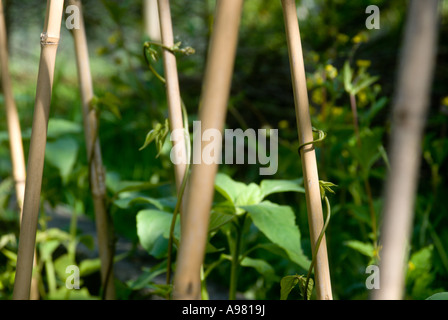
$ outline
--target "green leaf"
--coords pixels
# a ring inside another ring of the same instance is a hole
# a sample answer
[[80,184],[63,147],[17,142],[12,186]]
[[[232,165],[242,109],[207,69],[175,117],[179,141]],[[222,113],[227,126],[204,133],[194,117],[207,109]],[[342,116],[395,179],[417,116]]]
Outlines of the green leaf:
[[364,243],[360,241],[356,240],[345,241],[345,245],[351,248],[368,257],[373,258],[374,256],[374,249],[372,244],[370,243]]
[[156,158],[160,156],[165,140],[169,132],[169,124],[168,119],[165,119],[165,120],[164,124],[158,123],[156,125],[147,135],[143,146],[139,149],[140,151],[146,148],[151,142],[155,140],[156,146],[158,153],[156,156]]
[[333,183],[321,180],[319,180],[319,184],[321,196],[322,199],[324,199],[326,195],[326,192],[333,193],[333,194],[335,193],[332,189],[333,187],[337,187],[337,185],[333,184]]
[[82,277],[87,276],[96,272],[100,271],[101,267],[101,262],[99,258],[95,258],[97,259],[86,259],[82,260],[79,266],[80,276]]
[[[314,282],[312,278],[310,278],[307,290],[307,300],[310,300],[314,285]],[[301,277],[300,276],[299,281],[300,292],[303,298],[303,293],[305,288],[306,282],[306,277]]]
[[65,137],[67,138],[61,138],[53,142],[47,142],[46,147],[45,155],[45,159],[52,165],[58,169],[64,184],[68,182],[68,179],[73,168],[76,162],[79,146],[77,142],[72,138]]
[[252,219],[256,227],[272,242],[276,244],[285,250],[291,260],[305,269],[309,269],[310,261],[304,254],[301,247],[300,232],[298,227],[295,222],[295,214],[289,206],[281,206],[264,200],[263,202],[255,205],[241,206],[241,208],[249,212]]
[[275,276],[275,271],[273,267],[268,263],[264,260],[260,259],[254,259],[249,257],[245,257],[241,262],[241,266],[254,268],[254,269],[266,278],[273,277]]
[[282,278],[280,283],[281,289],[281,295],[280,300],[287,300],[288,297],[293,288],[296,286],[299,281],[298,276],[294,275],[295,276],[286,276]]
[[161,202],[157,199],[149,197],[142,196],[138,196],[136,197],[127,197],[118,199],[114,201],[114,204],[118,207],[122,209],[124,209],[128,208],[132,205],[138,203],[145,203],[150,204],[156,207],[157,209],[161,210],[165,209]]
[[165,256],[167,252],[169,231],[173,214],[158,210],[142,210],[137,215],[137,232],[141,245],[152,255],[157,258],[161,258]]
[[149,269],[145,269],[142,274],[139,275],[137,279],[133,280],[130,280],[126,283],[128,287],[132,289],[133,290],[139,290],[144,288],[149,284],[151,283],[154,278],[163,273],[166,272],[166,261],[163,261],[163,262]]
[[209,232],[212,232],[217,230],[222,226],[233,220],[235,216],[235,209],[233,206],[225,205],[217,205],[212,208],[212,211],[210,215],[209,224]]
[[[292,290],[297,285],[299,285],[300,293],[300,294],[303,298],[303,293],[305,288],[306,282],[306,277],[304,276],[298,275],[294,275],[292,276],[287,276],[283,277],[280,284],[281,288],[281,295],[280,299],[283,300],[287,300],[287,299],[289,295]],[[311,296],[314,284],[313,279],[310,278],[307,290],[307,300],[309,300]]]
[[82,127],[80,124],[66,120],[62,119],[55,118],[51,118],[48,123],[48,127],[47,136],[49,139],[52,138],[58,138],[64,135],[71,134],[78,134],[82,132]]
[[439,292],[441,293],[437,293],[433,295],[432,295],[425,300],[448,300],[448,292]]
[[361,146],[357,145],[356,140],[354,139],[350,141],[350,145],[349,149],[352,155],[358,162],[362,170],[362,175],[365,179],[367,177],[373,164],[381,157],[380,147],[382,144],[383,128],[378,128],[371,130],[368,128],[364,128],[360,133]]
[[40,244],[40,254],[41,258],[43,261],[50,260],[54,251],[55,251],[60,244],[59,241],[55,240],[51,240]]
[[350,65],[348,61],[346,61],[343,68],[343,76],[344,86],[345,90],[349,93],[352,93],[353,87],[352,82],[353,74],[352,76],[352,71]]
[[294,192],[305,193],[305,190],[303,186],[303,178],[293,180],[264,180],[260,182],[261,195],[263,199],[269,195],[274,193],[289,192]]
[[77,263],[71,259],[69,254],[64,254],[56,259],[54,262],[54,265],[57,276],[64,281],[65,281],[68,275],[69,275],[66,271],[67,266],[71,265],[75,265]]
[[260,187],[254,183],[250,183],[249,185],[245,186],[244,190],[241,191],[237,197],[235,201],[235,205],[238,206],[251,205],[260,203],[262,201],[262,197],[260,189]]
[[372,76],[374,77],[369,76],[365,76],[364,78],[357,82],[352,90],[353,94],[355,94],[355,95],[375,82],[380,78],[377,76]]

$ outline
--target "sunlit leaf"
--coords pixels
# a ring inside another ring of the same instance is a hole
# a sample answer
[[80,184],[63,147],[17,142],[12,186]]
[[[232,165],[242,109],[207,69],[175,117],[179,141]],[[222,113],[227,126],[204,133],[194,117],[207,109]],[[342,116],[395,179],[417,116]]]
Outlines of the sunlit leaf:
[[308,269],[310,262],[308,258],[304,254],[301,247],[301,243],[299,227],[295,224],[295,214],[289,206],[282,206],[266,201],[255,205],[242,206],[243,209],[249,212],[255,226],[271,241],[285,250],[291,260],[305,269]]

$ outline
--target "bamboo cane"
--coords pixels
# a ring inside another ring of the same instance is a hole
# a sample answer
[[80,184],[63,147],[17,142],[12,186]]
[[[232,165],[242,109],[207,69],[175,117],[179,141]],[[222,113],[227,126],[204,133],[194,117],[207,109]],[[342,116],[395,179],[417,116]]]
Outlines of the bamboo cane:
[[440,1],[434,0],[420,1],[412,0],[409,6],[396,93],[393,109],[393,130],[390,150],[391,158],[391,168],[385,187],[385,201],[381,236],[383,248],[380,263],[380,289],[373,292],[372,298],[394,300],[403,298],[405,268],[407,256],[407,248],[410,237],[414,212],[414,203],[421,157],[421,143],[429,101],[429,97],[433,74],[437,44],[438,6]]
[[[209,217],[214,191],[214,181],[218,166],[215,162],[211,164],[206,164],[202,160],[200,164],[193,164],[186,200],[185,218],[181,227],[182,237],[178,254],[177,266],[174,281],[174,289],[173,298],[178,299],[200,299],[200,269],[204,258],[208,229]],[[201,137],[193,137],[196,139],[201,138],[204,131],[212,128],[222,131],[224,126],[228,99],[231,83],[237,44],[238,32],[242,9],[243,0],[217,0],[215,25],[209,49],[209,59],[206,66],[203,91],[199,116],[201,123]],[[215,151],[220,149],[221,141],[212,141]],[[205,147],[211,145],[203,143],[201,150],[194,150],[201,153]]]
[[[21,131],[19,118],[13,94],[12,83],[9,71],[9,61],[6,26],[2,0],[0,0],[0,55],[2,79],[2,88],[4,96],[11,153],[11,159],[13,171],[13,177],[15,185],[16,198],[20,214],[20,222],[22,218],[23,208],[23,203],[25,187],[26,172],[24,155]],[[31,300],[39,300],[38,281],[37,277],[33,277],[31,287]],[[36,261],[34,258],[33,266],[36,266]]]
[[[309,104],[306,83],[306,79],[300,33],[295,2],[294,0],[282,0],[282,4],[284,17],[291,69],[291,73],[295,104],[299,141],[300,145],[308,142],[313,141],[312,126],[309,111]],[[318,238],[323,226],[323,216],[318,174],[316,157],[313,145],[309,144],[301,148],[301,157],[303,173],[305,183],[306,197],[311,242],[313,253]],[[317,298],[320,300],[331,300],[332,296],[330,274],[328,262],[326,242],[324,237],[322,240],[315,258],[315,279]]]
[[[170,129],[172,133],[174,131],[183,132],[184,127],[183,124],[182,110],[176,58],[173,52],[164,48],[163,51],[163,56],[166,86],[166,90],[168,105]],[[160,27],[162,39],[162,43],[165,47],[170,48],[174,46],[172,23],[169,0],[158,0],[158,4],[160,21]],[[176,139],[173,143],[173,147],[178,151],[173,155],[176,157],[175,162],[175,175],[177,191],[179,192],[185,173],[187,161],[187,158],[185,142],[185,137],[183,134],[182,137],[176,137]]]
[[150,40],[158,42],[161,40],[161,34],[159,18],[157,0],[144,0],[144,4],[143,8],[144,12],[144,21],[145,33],[149,36]]
[[47,0],[47,9],[43,33],[41,35],[41,53],[35,103],[31,138],[26,179],[24,201],[22,222],[20,232],[17,260],[17,267],[14,286],[13,299],[29,299],[36,235],[40,201],[41,188],[47,132],[52,89],[56,56],[59,40],[63,9],[63,0]]
[[98,121],[96,111],[89,106],[94,96],[88,49],[83,15],[82,4],[80,0],[69,0],[69,5],[76,5],[79,9],[79,28],[74,28],[72,32],[74,40],[76,56],[78,74],[82,103],[82,107],[85,137],[90,176],[90,185],[94,206],[96,227],[100,260],[101,262],[101,275],[104,299],[111,300],[115,299],[115,291],[113,269],[114,247],[111,222],[108,215],[106,203],[106,197],[105,175],[102,160],[100,141],[98,135]]
[[25,185],[25,164],[24,155],[21,132],[20,123],[18,114],[13,94],[12,84],[9,72],[9,63],[7,39],[5,20],[2,1],[0,0],[0,54],[1,66],[2,86],[5,102],[7,120],[11,153],[13,176],[15,184],[17,203],[21,213],[23,205],[23,200]]

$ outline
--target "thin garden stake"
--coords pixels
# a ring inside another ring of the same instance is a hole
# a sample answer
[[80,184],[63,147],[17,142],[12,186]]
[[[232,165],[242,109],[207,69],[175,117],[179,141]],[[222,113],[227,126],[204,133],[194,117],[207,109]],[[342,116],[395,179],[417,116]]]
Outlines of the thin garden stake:
[[163,51],[163,57],[165,76],[165,81],[169,115],[170,131],[174,131],[178,134],[182,132],[182,136],[178,136],[174,137],[173,148],[179,152],[173,153],[175,165],[175,172],[176,186],[179,193],[187,164],[186,153],[185,140],[182,111],[182,105],[178,77],[176,57],[175,58],[175,53],[165,48],[170,48],[174,46],[172,23],[169,0],[158,0],[160,27],[162,39]]
[[[291,69],[292,80],[295,103],[299,140],[300,145],[305,145],[299,150],[301,157],[303,173],[305,183],[306,197],[312,252],[313,252],[324,224],[323,220],[322,203],[320,191],[316,157],[313,144],[303,144],[313,141],[313,134],[309,110],[309,105],[303,56],[299,27],[295,2],[294,0],[282,0],[283,11],[284,17]],[[325,235],[321,240],[321,242],[315,258],[315,281],[317,296],[318,300],[331,300],[332,296],[330,276]]]
[[414,203],[421,157],[421,147],[423,131],[425,125],[434,66],[437,43],[438,15],[439,0],[428,0],[424,1],[412,0],[409,6],[396,93],[393,109],[392,128],[392,138],[390,150],[391,166],[385,187],[385,201],[381,234],[381,241],[383,248],[380,254],[380,290],[373,290],[372,299],[398,300],[403,298],[405,268],[414,212]]
[[157,0],[144,0],[143,5],[144,22],[145,32],[148,37],[153,41],[159,42],[161,39],[160,25]]
[[104,298],[108,300],[115,300],[115,291],[113,271],[114,247],[114,238],[112,230],[112,223],[107,210],[107,200],[105,180],[105,174],[102,161],[100,142],[98,135],[98,122],[96,110],[91,107],[91,102],[94,96],[91,72],[90,68],[88,48],[83,17],[82,4],[80,0],[69,0],[69,5],[74,5],[78,7],[79,11],[79,28],[72,29],[75,47],[79,81],[82,103],[82,107],[86,145],[89,169],[90,185],[94,206],[96,227],[100,260],[101,260],[101,274],[103,293]]
[[[179,249],[174,284],[173,299],[200,299],[201,291],[200,272],[204,257],[208,231],[209,218],[214,192],[214,182],[218,166],[216,161],[212,161],[209,165],[202,158],[200,164],[193,163],[188,189],[186,195],[186,205],[185,216],[181,227],[182,237]],[[201,132],[194,132],[194,139],[201,139],[203,133],[208,129],[223,130],[231,84],[238,37],[238,32],[242,9],[243,0],[218,0],[216,7],[216,20],[210,44],[207,64],[204,79],[204,84],[199,113],[199,118],[201,122]],[[193,151],[193,156],[201,158],[203,149],[213,146],[213,150],[220,150],[221,141],[212,141],[208,143],[202,142],[201,149]],[[215,160],[221,155],[215,154]]]
[[[165,76],[165,85],[168,104],[170,131],[173,142],[173,150],[178,151],[173,153],[174,168],[175,172],[176,188],[178,195],[177,211],[173,213],[173,219],[171,227],[168,251],[168,265],[166,278],[168,285],[171,281],[171,275],[172,235],[178,212],[183,213],[184,207],[183,194],[185,193],[186,181],[188,173],[188,160],[186,143],[189,143],[188,138],[188,133],[184,131],[183,115],[182,114],[182,103],[180,92],[177,68],[175,53],[171,50],[166,49],[174,46],[174,42],[172,22],[169,0],[158,0],[156,7],[159,11],[160,28],[162,40],[163,56]],[[188,123],[184,123],[187,127],[185,129],[188,130]],[[182,213],[180,218],[183,219]]]
[[[12,83],[9,71],[9,60],[6,28],[4,12],[2,0],[0,0],[0,52],[2,89],[4,96],[9,137],[13,174],[16,196],[21,221],[23,209],[23,202],[25,187],[26,172],[24,154],[21,131],[20,122],[13,94]],[[32,279],[31,292],[31,299],[36,301],[39,297],[38,286],[38,279],[34,276]],[[35,259],[33,265],[37,265]]]
[[6,27],[2,1],[0,0],[0,52],[2,88],[4,96],[10,145],[13,174],[17,201],[17,203],[21,214],[23,206],[23,198],[24,194],[26,173],[21,131],[19,118],[13,94],[11,78],[9,72],[9,60]]
[[17,265],[13,295],[13,299],[22,300],[30,298],[30,288],[33,264],[40,199],[46,140],[55,64],[56,56],[60,35],[64,1],[62,0],[47,0],[47,10],[43,33],[40,38],[41,42],[41,53],[37,85],[28,163],[25,190],[23,212],[19,241],[17,260]]

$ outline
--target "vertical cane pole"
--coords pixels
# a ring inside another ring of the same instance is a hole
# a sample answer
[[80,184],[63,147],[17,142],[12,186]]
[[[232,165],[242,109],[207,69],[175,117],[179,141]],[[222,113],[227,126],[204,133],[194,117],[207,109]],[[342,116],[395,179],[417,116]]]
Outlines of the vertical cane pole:
[[[214,181],[218,166],[215,160],[209,165],[202,160],[199,164],[193,164],[187,195],[185,216],[181,227],[182,235],[178,256],[177,265],[174,281],[174,289],[173,298],[178,299],[200,299],[201,288],[200,279],[200,269],[203,262],[207,237],[210,211],[214,192]],[[201,132],[194,133],[194,139],[201,139],[203,132],[209,129],[223,130],[225,120],[237,45],[238,33],[243,1],[239,0],[218,0],[217,2],[215,26],[210,45],[204,80],[204,84],[199,115],[201,123]],[[201,150],[193,150],[193,153],[200,153],[200,157],[204,148],[213,144],[213,150],[220,150],[221,141],[212,141],[208,143],[202,142]],[[200,134],[199,138],[196,134]]]
[[[22,218],[23,208],[23,203],[25,187],[26,172],[21,130],[19,118],[14,98],[11,78],[9,72],[9,59],[6,28],[4,12],[2,1],[0,0],[0,53],[1,67],[2,89],[4,96],[8,129],[11,154],[11,159],[13,171],[13,176],[17,202],[20,213],[20,222]],[[37,277],[33,277],[31,287],[31,299],[36,301],[39,297],[38,286],[38,281]],[[36,266],[36,261],[34,258],[33,266]]]
[[113,266],[114,248],[112,229],[112,222],[108,215],[106,201],[107,201],[105,179],[105,174],[103,166],[98,129],[98,120],[96,111],[90,105],[94,95],[91,71],[90,68],[88,48],[83,15],[82,4],[80,0],[69,0],[67,4],[76,6],[79,10],[79,28],[74,28],[72,32],[74,40],[79,81],[82,103],[82,107],[85,137],[90,177],[90,184],[94,207],[99,253],[101,264],[101,274],[103,293],[104,298],[108,300],[115,300],[115,292]]
[[[171,132],[183,132],[184,127],[183,122],[181,100],[178,76],[177,67],[177,62],[174,53],[165,48],[163,50],[163,59],[164,65],[168,106],[170,128]],[[174,46],[174,41],[170,8],[170,0],[158,0],[160,27],[163,46],[169,48]],[[173,148],[176,148],[179,152],[173,155],[178,159],[175,159],[175,175],[177,191],[179,192],[181,184],[185,174],[187,160],[186,157],[185,136],[180,137],[175,137],[173,144]]]
[[[294,0],[282,0],[283,11],[284,17],[291,69],[291,73],[295,104],[299,139],[300,145],[314,140],[313,138],[311,121],[309,111],[309,104],[306,83],[306,79],[300,33],[295,2]],[[323,226],[323,216],[316,157],[313,145],[311,144],[301,148],[301,157],[305,188],[311,243],[313,252],[318,238]],[[330,276],[325,237],[323,237],[316,256],[315,271],[315,280],[317,296],[318,300],[331,300],[332,296]]]
[[20,231],[16,273],[14,286],[13,299],[29,299],[37,226],[40,203],[40,199],[46,140],[55,64],[56,56],[60,35],[64,1],[62,0],[47,0],[47,9],[44,29],[41,35],[41,53],[32,128],[28,161],[25,189],[23,213],[21,227]]
[[390,152],[391,166],[385,186],[385,199],[381,235],[381,240],[383,248],[380,254],[380,289],[372,291],[372,298],[380,300],[395,300],[402,299],[405,284],[407,248],[411,235],[417,186],[421,155],[421,146],[427,114],[430,103],[430,95],[436,57],[440,1],[436,0],[429,0],[425,1],[411,0],[409,5],[399,72],[397,86],[393,108],[392,129]]

